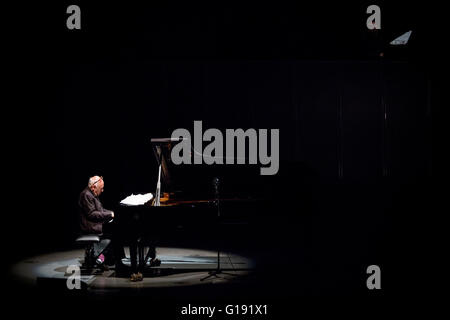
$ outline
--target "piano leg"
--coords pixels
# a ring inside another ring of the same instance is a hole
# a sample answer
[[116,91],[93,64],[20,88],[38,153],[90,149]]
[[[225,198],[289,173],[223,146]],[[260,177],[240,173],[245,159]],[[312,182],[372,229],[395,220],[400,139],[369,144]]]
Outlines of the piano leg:
[[138,239],[132,239],[129,244],[130,251],[131,271],[132,274],[138,272]]
[[149,245],[149,250],[146,256],[145,255],[144,266],[150,257],[153,261],[156,257],[156,250],[155,246],[153,242],[152,241]]
[[138,241],[138,243],[139,263],[138,272],[140,272],[142,273],[144,269],[146,264],[146,260],[144,260],[144,250],[145,248],[140,238]]

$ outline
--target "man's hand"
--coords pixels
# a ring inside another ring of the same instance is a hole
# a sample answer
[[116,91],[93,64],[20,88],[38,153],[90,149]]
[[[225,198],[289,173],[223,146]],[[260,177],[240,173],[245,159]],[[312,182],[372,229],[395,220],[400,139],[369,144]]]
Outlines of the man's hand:
[[115,212],[111,211],[112,215],[112,218],[114,218],[114,213]]

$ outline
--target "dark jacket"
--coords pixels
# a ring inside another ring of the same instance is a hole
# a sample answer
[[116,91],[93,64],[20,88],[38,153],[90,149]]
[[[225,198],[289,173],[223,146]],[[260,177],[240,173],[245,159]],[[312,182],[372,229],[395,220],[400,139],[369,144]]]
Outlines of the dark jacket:
[[87,187],[81,192],[79,199],[80,217],[80,226],[82,234],[97,234],[101,235],[103,232],[103,223],[110,221],[112,218],[112,211],[104,209],[98,197],[94,195],[92,191]]

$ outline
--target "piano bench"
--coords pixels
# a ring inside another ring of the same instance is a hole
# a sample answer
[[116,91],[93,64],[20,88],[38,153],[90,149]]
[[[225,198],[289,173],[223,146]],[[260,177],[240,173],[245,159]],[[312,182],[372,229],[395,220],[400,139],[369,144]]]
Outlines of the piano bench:
[[92,271],[90,270],[94,269],[95,263],[94,248],[94,244],[100,242],[100,238],[98,235],[92,234],[88,234],[90,235],[82,235],[80,236],[75,240],[77,244],[84,246],[85,250],[84,261],[81,267],[81,269],[83,269],[87,271]]

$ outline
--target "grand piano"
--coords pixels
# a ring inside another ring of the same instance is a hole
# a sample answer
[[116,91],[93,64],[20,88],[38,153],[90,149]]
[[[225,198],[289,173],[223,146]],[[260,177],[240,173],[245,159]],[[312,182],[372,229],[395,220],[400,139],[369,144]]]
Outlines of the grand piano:
[[138,243],[138,263],[142,266],[147,266],[152,252],[151,248],[161,243],[179,246],[189,245],[190,241],[207,243],[215,241],[211,237],[219,234],[215,231],[219,225],[245,223],[249,222],[243,217],[243,211],[247,217],[255,213],[258,202],[258,197],[250,185],[255,186],[253,179],[259,175],[259,168],[238,166],[233,167],[200,165],[173,165],[170,155],[173,146],[178,142],[170,138],[151,139],[151,144],[157,165],[155,169],[157,176],[156,187],[152,199],[142,205],[119,205],[116,221],[116,231],[125,245],[129,243]]

